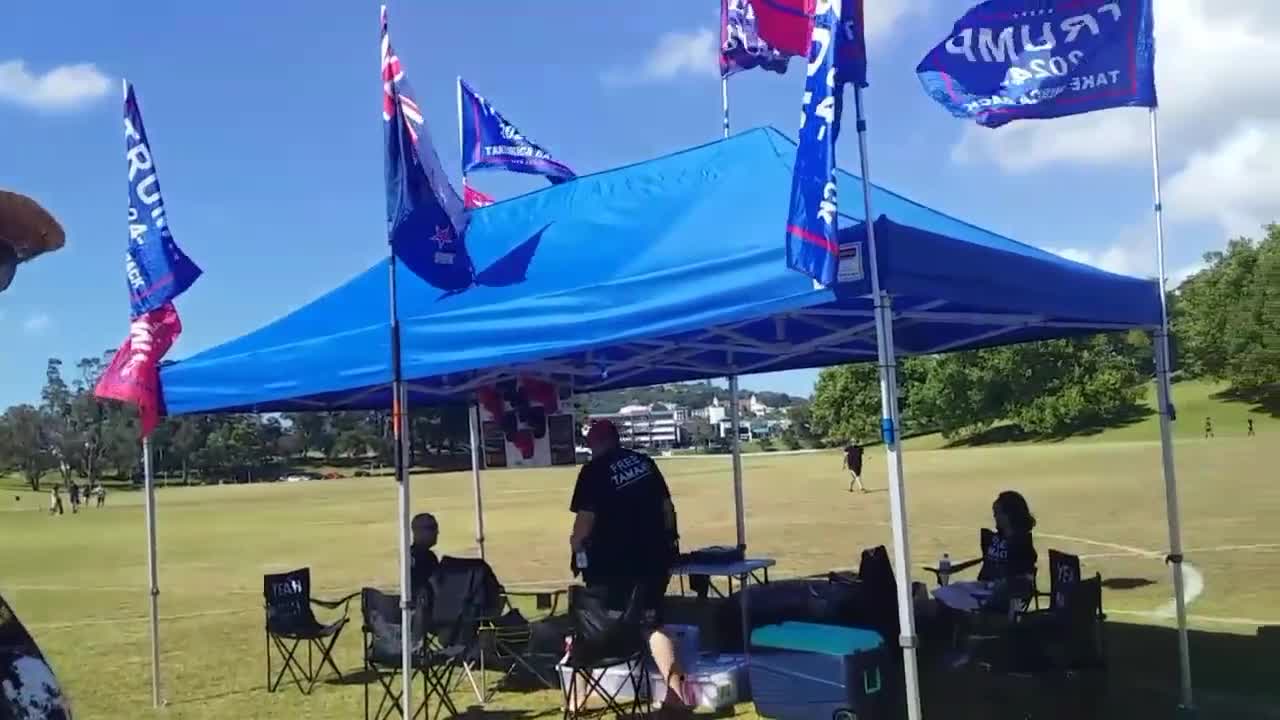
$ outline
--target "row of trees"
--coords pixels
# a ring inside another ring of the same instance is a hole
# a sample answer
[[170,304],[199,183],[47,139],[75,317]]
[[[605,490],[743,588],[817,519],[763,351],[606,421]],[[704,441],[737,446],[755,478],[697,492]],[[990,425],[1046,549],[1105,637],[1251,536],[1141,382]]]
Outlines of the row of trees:
[[[1013,431],[1024,436],[1058,437],[1130,419],[1143,411],[1139,404],[1154,370],[1149,336],[1137,332],[1000,347],[942,356],[905,358],[900,363],[899,377],[904,430],[907,434],[938,431],[948,438],[970,438],[997,423],[1008,423]],[[1170,297],[1175,367],[1182,379],[1202,378],[1226,383],[1238,397],[1261,403],[1280,394],[1280,226],[1269,225],[1262,240],[1234,239],[1224,251],[1205,255],[1206,268],[1188,279]],[[831,440],[869,440],[879,436],[880,402],[877,369],[869,364],[829,368],[820,374],[812,404],[813,432]]]
[[[246,481],[284,475],[294,461],[307,457],[335,463],[382,465],[391,463],[390,415],[384,412],[327,412],[293,414],[184,416],[164,419],[151,438],[153,466],[157,473],[186,482],[213,478]],[[79,360],[69,381],[62,360],[50,359],[40,404],[11,406],[0,418],[0,472],[17,471],[33,490],[40,490],[42,480],[53,473],[63,484],[82,481],[92,485],[104,477],[131,478],[140,468],[137,415],[130,407],[97,400],[91,392],[111,356]],[[465,408],[444,408],[415,412],[411,417],[411,448],[418,459],[453,454],[467,449],[468,421]]]

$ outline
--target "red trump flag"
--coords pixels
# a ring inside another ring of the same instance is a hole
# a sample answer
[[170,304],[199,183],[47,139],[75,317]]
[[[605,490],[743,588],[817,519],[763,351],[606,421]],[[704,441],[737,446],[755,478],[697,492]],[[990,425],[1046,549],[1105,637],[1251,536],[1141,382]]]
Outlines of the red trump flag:
[[167,303],[161,307],[141,315],[131,322],[129,337],[123,342],[95,388],[95,395],[100,398],[118,400],[137,405],[139,412],[142,437],[147,438],[159,423],[162,402],[159,391],[158,368],[160,361],[182,332],[181,322],[173,303]]

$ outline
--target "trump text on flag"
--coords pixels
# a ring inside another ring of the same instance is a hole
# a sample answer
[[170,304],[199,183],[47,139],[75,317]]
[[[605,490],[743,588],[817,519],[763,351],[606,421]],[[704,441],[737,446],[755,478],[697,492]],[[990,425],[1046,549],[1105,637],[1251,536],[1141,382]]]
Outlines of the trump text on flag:
[[1049,118],[1120,106],[1155,106],[1150,0],[1054,0],[1047,2],[1024,0],[989,0],[971,10],[956,23],[951,35],[931,51],[917,69],[926,90],[956,116],[976,118],[981,124],[995,127],[1018,118]]

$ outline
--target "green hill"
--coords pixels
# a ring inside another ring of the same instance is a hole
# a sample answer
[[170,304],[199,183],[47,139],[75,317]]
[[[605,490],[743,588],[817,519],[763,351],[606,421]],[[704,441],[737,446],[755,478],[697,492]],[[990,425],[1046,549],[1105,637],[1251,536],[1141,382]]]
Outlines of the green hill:
[[[1177,417],[1173,430],[1176,439],[1196,439],[1204,437],[1205,419],[1211,418],[1215,437],[1239,437],[1247,435],[1248,419],[1253,418],[1257,434],[1280,432],[1280,391],[1260,402],[1252,402],[1234,397],[1223,384],[1200,381],[1176,382],[1171,393]],[[1068,442],[1154,442],[1159,440],[1158,417],[1155,413],[1155,388],[1153,383],[1148,386],[1142,406],[1134,415],[1109,427],[1089,429],[1064,440]],[[953,446],[1049,443],[1056,441],[1019,437],[1015,427],[1001,423],[964,442],[951,443],[937,434],[912,438],[905,443],[911,449],[936,449]]]

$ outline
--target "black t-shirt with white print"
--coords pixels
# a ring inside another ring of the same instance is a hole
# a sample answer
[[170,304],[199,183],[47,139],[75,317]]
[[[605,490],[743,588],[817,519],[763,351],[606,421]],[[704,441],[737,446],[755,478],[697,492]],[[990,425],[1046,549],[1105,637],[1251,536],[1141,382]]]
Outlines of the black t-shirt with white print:
[[655,462],[648,456],[623,448],[617,448],[588,462],[580,471],[570,506],[571,512],[589,511],[595,514],[592,532],[587,542],[588,563],[591,574],[600,577],[643,577],[664,572],[670,568],[672,542],[666,521],[665,506],[670,497],[669,488]]
[[1035,576],[1037,564],[1037,553],[1030,533],[1015,533],[1007,538],[999,533],[994,533],[986,550],[979,576],[979,581],[990,581],[1003,580],[1021,576]]

